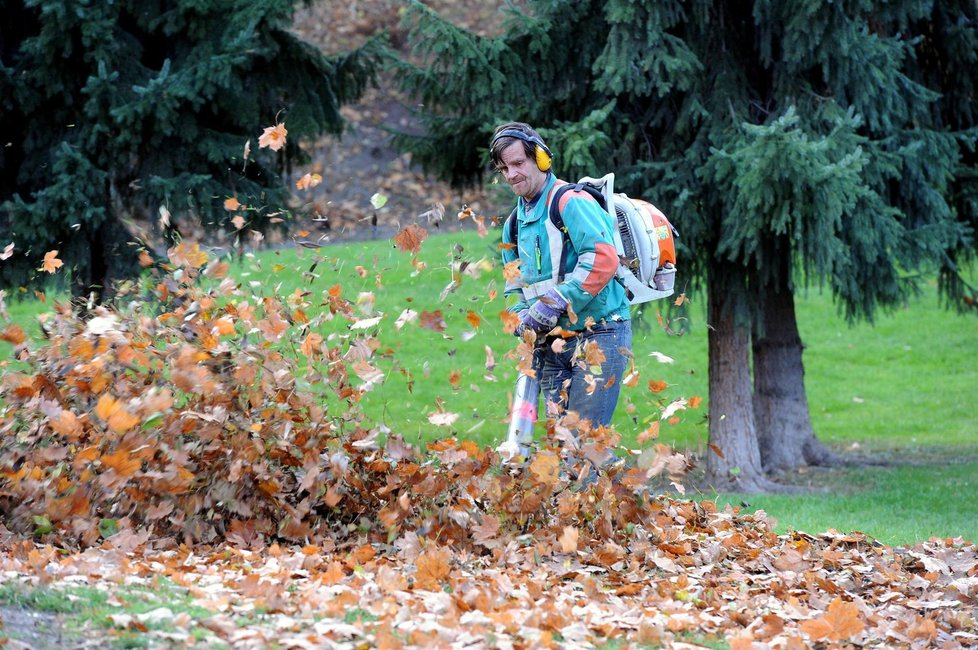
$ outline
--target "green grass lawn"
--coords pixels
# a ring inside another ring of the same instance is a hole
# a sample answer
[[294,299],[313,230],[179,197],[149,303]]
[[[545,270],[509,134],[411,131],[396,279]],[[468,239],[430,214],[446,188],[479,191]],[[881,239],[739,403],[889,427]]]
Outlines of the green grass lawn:
[[[978,474],[978,425],[973,414],[978,378],[974,355],[978,341],[978,320],[944,311],[938,304],[935,286],[930,286],[906,307],[878,317],[875,324],[846,325],[827,292],[810,290],[797,296],[799,325],[805,345],[806,386],[814,426],[819,438],[837,450],[857,454],[883,454],[891,460],[920,461],[918,466],[846,468],[796,477],[828,490],[808,496],[762,496],[720,495],[720,499],[764,509],[779,522],[778,529],[861,531],[891,543],[910,543],[934,535],[978,539],[978,509],[971,500]],[[316,251],[302,248],[263,252],[233,265],[232,274],[247,292],[285,297],[298,289],[309,292],[307,299],[317,305],[327,290],[339,283],[344,297],[361,305],[363,318],[384,314],[376,331],[385,352],[378,364],[386,373],[386,380],[362,400],[368,418],[414,441],[451,433],[492,446],[505,437],[508,399],[515,379],[514,361],[506,357],[516,340],[502,332],[499,313],[505,306],[495,238],[466,232],[435,235],[425,241],[417,258],[425,266],[412,265],[412,255],[383,240],[336,245]],[[657,322],[653,310],[635,325],[634,352],[641,378],[636,386],[624,389],[615,422],[626,446],[659,415],[661,405],[678,398],[703,397],[702,406],[682,412],[679,424],[662,426],[660,440],[701,455],[707,444],[707,324],[703,296],[690,292],[684,336],[670,336]],[[398,330],[394,322],[405,308],[419,313],[440,310],[446,326],[442,332],[420,327],[417,320]],[[31,301],[7,303],[13,318],[36,338],[35,316],[51,307]],[[437,408],[461,414],[451,430],[431,425],[427,416]],[[324,337],[349,335],[347,320],[335,319],[319,330]],[[460,286],[449,292],[453,260],[469,262]],[[656,395],[648,391],[649,380],[666,381],[669,389]],[[495,359],[494,381],[486,378],[487,346]],[[9,346],[0,341],[0,361],[9,355]],[[670,356],[673,363],[658,362],[655,352]]]

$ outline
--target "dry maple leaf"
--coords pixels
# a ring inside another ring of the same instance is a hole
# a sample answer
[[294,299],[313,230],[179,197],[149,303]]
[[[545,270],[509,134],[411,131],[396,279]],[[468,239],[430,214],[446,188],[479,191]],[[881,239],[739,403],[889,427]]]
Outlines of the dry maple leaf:
[[558,540],[562,552],[567,553],[576,552],[578,548],[579,530],[572,526],[565,526],[559,539]]
[[515,282],[521,279],[520,260],[517,259],[505,264],[503,268],[503,276],[507,283]]
[[665,381],[661,380],[653,380],[655,379],[649,381],[648,386],[649,391],[653,393],[660,393],[667,389],[668,385]]
[[260,148],[269,148],[273,151],[279,151],[286,143],[287,132],[284,123],[279,123],[274,126],[265,128],[259,139],[259,144]]
[[447,547],[436,547],[425,549],[418,557],[416,561],[416,586],[420,588],[434,591],[440,589],[440,582],[449,576],[451,569],[451,552]]
[[120,476],[128,478],[132,476],[140,469],[142,462],[139,458],[135,458],[127,449],[120,449],[112,453],[104,455],[100,457],[101,465],[111,468]]
[[140,422],[139,418],[126,410],[119,401],[110,395],[104,394],[99,400],[96,405],[95,410],[96,415],[106,422],[110,429],[118,433],[124,433]]
[[9,243],[4,249],[2,253],[0,253],[0,260],[4,260],[8,259],[13,255],[14,247],[14,243]]
[[800,625],[801,629],[810,636],[813,641],[824,639],[835,641],[840,641],[848,639],[862,631],[866,627],[859,615],[858,607],[855,603],[844,600],[840,597],[836,597],[829,605],[826,614],[819,618],[802,621]]
[[512,334],[520,323],[519,316],[514,312],[507,310],[502,310],[499,314],[501,320],[502,320],[504,332],[508,334]]
[[225,210],[231,212],[238,210],[241,206],[241,205],[237,198],[232,196],[226,199],[225,200],[223,205]]
[[0,335],[0,339],[8,342],[16,346],[22,344],[27,338],[25,333],[21,326],[17,324],[10,324]]
[[559,478],[560,464],[559,456],[552,452],[546,451],[535,454],[529,468],[532,475],[537,482],[546,485],[551,486],[555,484]]
[[44,271],[53,274],[60,268],[63,266],[63,262],[57,257],[59,250],[53,250],[45,253],[42,265],[38,270]]
[[300,347],[301,352],[309,359],[314,359],[318,353],[321,345],[323,342],[323,337],[319,334],[314,332],[307,335]]
[[417,224],[410,224],[395,235],[393,239],[394,245],[398,248],[415,254],[419,253],[422,242],[427,238],[428,234],[424,228]]

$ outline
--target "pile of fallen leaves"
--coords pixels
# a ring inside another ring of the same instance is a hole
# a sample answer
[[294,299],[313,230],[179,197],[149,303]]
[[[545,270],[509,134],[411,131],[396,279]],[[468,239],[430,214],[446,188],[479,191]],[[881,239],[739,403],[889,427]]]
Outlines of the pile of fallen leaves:
[[[10,530],[63,545],[91,546],[125,529],[188,545],[229,541],[247,546],[272,539],[342,545],[365,533],[372,541],[388,542],[411,530],[459,548],[481,547],[487,535],[554,532],[557,536],[567,526],[581,531],[583,545],[622,539],[621,525],[645,526],[662,508],[640,494],[651,474],[681,467],[665,447],[645,453],[634,467],[614,469],[607,489],[622,493],[608,508],[569,490],[618,437],[606,429],[590,432],[575,452],[563,451],[579,424],[568,420],[551,427],[551,445],[520,466],[504,466],[495,451],[452,438],[433,441],[422,451],[389,430],[365,426],[358,400],[383,377],[375,358],[387,353],[376,335],[378,318],[361,319],[338,285],[323,291],[321,304],[311,304],[308,290],[281,297],[256,297],[227,276],[228,263],[208,258],[197,245],[181,244],[170,251],[170,267],[146,293],[119,310],[101,309],[85,318],[63,305],[43,324],[47,340],[32,349],[17,326],[9,326],[2,336],[17,346],[14,352],[23,368],[3,377],[0,428],[0,509]],[[395,241],[419,239],[415,227]],[[346,322],[337,333],[334,320]]]
[[[140,630],[167,642],[187,642],[205,632],[237,647],[320,647],[334,643],[395,648],[493,639],[500,647],[583,645],[616,639],[653,644],[722,637],[733,647],[800,647],[817,643],[968,646],[977,643],[978,555],[973,543],[941,539],[910,549],[891,549],[859,534],[775,535],[764,515],[717,511],[715,504],[650,495],[648,479],[681,471],[684,461],[662,446],[646,449],[634,464],[613,466],[584,488],[581,481],[618,436],[602,428],[592,432],[570,419],[550,424],[545,445],[526,462],[505,465],[494,450],[452,438],[435,439],[421,450],[391,431],[367,425],[358,401],[381,378],[377,357],[390,354],[378,337],[377,319],[362,319],[337,284],[316,297],[309,291],[259,297],[228,276],[228,263],[209,259],[199,247],[183,244],[171,249],[169,268],[117,310],[100,309],[84,318],[63,306],[44,322],[45,342],[32,347],[18,327],[9,325],[1,336],[13,344],[19,370],[3,376],[0,424],[0,574],[57,589],[85,583],[137,584],[165,574],[212,616],[152,612],[154,625],[127,614],[111,619],[118,632]],[[180,631],[160,631],[158,618],[170,616]]]

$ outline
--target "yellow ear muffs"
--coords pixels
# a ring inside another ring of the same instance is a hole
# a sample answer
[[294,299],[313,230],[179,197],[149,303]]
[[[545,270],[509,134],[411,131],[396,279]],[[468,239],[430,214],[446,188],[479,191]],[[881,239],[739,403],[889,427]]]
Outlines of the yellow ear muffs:
[[536,145],[535,150],[535,158],[538,169],[545,172],[551,169],[552,159],[545,149],[539,145]]
[[490,143],[490,149],[499,138],[506,136],[515,138],[534,145],[535,159],[536,164],[539,170],[545,172],[550,170],[552,165],[552,155],[549,150],[539,137],[535,137],[516,129],[504,129],[494,135]]

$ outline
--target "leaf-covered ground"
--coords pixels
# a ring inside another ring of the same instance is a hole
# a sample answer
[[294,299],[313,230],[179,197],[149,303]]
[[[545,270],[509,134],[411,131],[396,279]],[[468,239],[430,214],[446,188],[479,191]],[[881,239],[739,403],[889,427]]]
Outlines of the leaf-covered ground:
[[[911,548],[884,547],[864,537],[838,534],[775,536],[761,516],[741,517],[687,502],[661,501],[654,521],[604,541],[590,540],[582,529],[544,527],[524,536],[496,535],[486,523],[466,546],[444,545],[411,532],[389,544],[287,545],[248,548],[238,544],[193,549],[183,546],[158,551],[145,537],[120,533],[97,547],[74,553],[7,537],[0,558],[3,580],[70,592],[83,585],[102,589],[120,604],[133,598],[127,588],[151,586],[163,575],[207,613],[181,611],[165,600],[134,614],[122,609],[88,625],[89,637],[140,638],[152,646],[214,645],[216,639],[233,648],[416,647],[676,647],[726,643],[732,648],[879,647],[974,647],[978,642],[974,609],[978,590],[976,547],[945,539]],[[594,495],[575,495],[574,499],[595,500]]]

